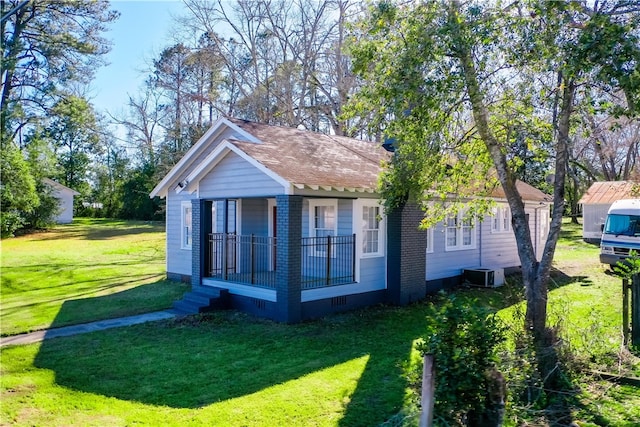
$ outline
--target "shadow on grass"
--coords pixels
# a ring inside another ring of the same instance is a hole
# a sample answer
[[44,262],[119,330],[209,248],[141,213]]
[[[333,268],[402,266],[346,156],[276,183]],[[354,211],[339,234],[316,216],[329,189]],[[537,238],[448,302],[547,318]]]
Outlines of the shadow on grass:
[[409,356],[413,340],[422,334],[426,325],[423,311],[417,305],[406,309],[376,308],[295,325],[279,324],[231,311],[188,317],[180,320],[164,321],[43,342],[34,363],[38,367],[55,371],[57,384],[74,389],[147,404],[184,408],[196,408],[250,394],[368,355],[369,361],[354,393],[348,401],[346,414],[340,425],[376,425],[399,410],[403,405],[405,384],[400,367]]
[[57,229],[52,232],[47,232],[39,233],[37,240],[43,241],[73,239],[100,240],[106,240],[118,237],[133,235],[146,234],[152,232],[164,232],[164,225],[156,223],[139,224],[131,227],[130,222],[126,223],[122,223],[113,223],[112,226],[86,227],[81,226],[79,227],[75,226],[67,229]]
[[[368,361],[353,394],[343,397],[345,410],[337,425],[345,426],[377,425],[396,416],[401,409],[407,407],[407,381],[402,367],[407,365],[414,341],[424,334],[426,327],[426,301],[406,307],[375,307],[295,325],[287,325],[259,319],[234,311],[226,311],[110,330],[85,335],[47,340],[42,343],[34,362],[36,367],[54,371],[57,385],[77,390],[144,404],[192,409],[249,395],[367,355]],[[459,291],[467,297],[476,298],[498,310],[519,302],[519,293],[510,286],[497,289],[472,289]],[[558,415],[565,420],[576,407],[574,400],[555,407],[564,409]],[[98,309],[102,302],[98,299],[81,309]],[[80,307],[64,304],[60,317],[68,310],[77,311]]]
[[[50,327],[55,328],[98,320],[117,318],[166,309],[171,307],[172,302],[181,298],[184,293],[188,291],[190,287],[183,283],[166,280],[159,280],[157,282],[141,285],[122,291],[96,297],[82,298],[65,301]],[[119,282],[115,284],[104,285],[104,290],[124,286],[128,282]],[[129,283],[137,283],[144,278],[138,276],[134,279],[130,280]],[[158,275],[150,275],[149,278],[158,277]]]

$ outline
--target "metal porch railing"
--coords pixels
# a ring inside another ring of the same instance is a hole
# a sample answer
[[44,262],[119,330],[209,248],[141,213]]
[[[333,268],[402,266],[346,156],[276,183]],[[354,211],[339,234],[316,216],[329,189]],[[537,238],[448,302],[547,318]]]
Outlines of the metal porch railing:
[[[209,251],[208,255],[209,277],[220,280],[269,288],[276,288],[277,256],[277,238],[268,236],[240,235],[225,233],[210,233],[209,238]],[[301,259],[301,289],[311,289],[353,283],[355,279],[355,235],[340,236],[304,237],[300,241]]]

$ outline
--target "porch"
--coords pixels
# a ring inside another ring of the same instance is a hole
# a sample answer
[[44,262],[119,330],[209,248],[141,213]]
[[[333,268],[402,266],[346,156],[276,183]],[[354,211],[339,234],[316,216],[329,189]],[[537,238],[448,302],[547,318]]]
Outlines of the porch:
[[[208,237],[207,278],[227,282],[268,289],[276,289],[278,268],[277,255],[278,237],[239,234],[232,233],[210,233]],[[355,283],[356,259],[355,233],[351,235],[312,237],[302,237],[298,242],[300,253],[300,283],[301,291]]]

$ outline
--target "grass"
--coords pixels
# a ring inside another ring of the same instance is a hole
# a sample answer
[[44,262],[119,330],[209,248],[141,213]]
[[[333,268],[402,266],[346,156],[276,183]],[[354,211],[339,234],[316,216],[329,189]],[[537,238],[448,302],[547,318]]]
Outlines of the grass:
[[112,220],[78,219],[73,224],[58,226],[51,231],[3,240],[0,254],[2,263],[0,322],[3,336],[17,334],[42,329],[136,314],[167,308],[187,289],[186,285],[165,280],[164,225],[157,223],[116,221]]
[[[407,370],[417,362],[413,344],[425,332],[427,306],[424,302],[405,307],[374,307],[296,325],[284,325],[228,311],[44,341],[39,344],[2,348],[0,425],[54,425],[103,426],[138,425],[347,426],[416,425],[415,408],[416,396],[407,377]],[[571,326],[572,333],[589,341],[575,346],[579,356],[593,357],[599,367],[613,370],[620,359],[620,281],[607,273],[597,262],[598,248],[579,242],[572,227],[560,241],[550,300],[552,316]],[[620,386],[583,377],[571,416],[582,426],[631,426],[640,424],[640,390],[632,386]],[[462,297],[479,298],[508,316],[518,306],[518,281],[511,278],[508,286],[495,290],[460,290]],[[638,370],[638,359],[627,353],[624,366]],[[532,411],[529,426],[536,416]],[[58,315],[67,309],[63,304]]]

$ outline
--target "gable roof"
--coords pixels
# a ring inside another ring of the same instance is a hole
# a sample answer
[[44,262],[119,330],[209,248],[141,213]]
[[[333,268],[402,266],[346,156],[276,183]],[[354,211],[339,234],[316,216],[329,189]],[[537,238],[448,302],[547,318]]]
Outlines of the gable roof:
[[[523,200],[536,202],[540,202],[551,203],[553,200],[552,196],[551,196],[523,181],[517,180],[516,183],[516,187],[521,196]],[[497,198],[504,199],[506,198],[505,193],[502,186],[498,185],[491,194],[491,197]]]
[[45,184],[51,187],[56,190],[61,191],[65,191],[70,193],[75,196],[81,195],[80,194],[80,193],[74,190],[59,183],[48,178],[43,178],[42,181]]
[[222,118],[215,123],[185,155],[150,193],[150,197],[159,196],[164,197],[170,188],[175,187],[193,189],[190,179],[199,179],[227,154],[232,151],[261,168],[277,181],[299,189],[303,188],[347,191],[375,192],[381,161],[389,158],[390,154],[376,143],[284,127],[268,125],[231,118]]
[[633,197],[637,197],[637,192],[640,191],[640,183],[632,181],[604,181],[602,182],[594,182],[591,186],[578,202],[581,204],[610,204],[617,200]]
[[232,119],[238,126],[259,138],[262,143],[256,144],[234,139],[229,141],[245,153],[299,189],[305,187],[311,188],[322,187],[338,189],[343,188],[356,188],[373,192],[376,188],[382,160],[390,158],[390,154],[377,143],[358,140],[351,138],[323,134],[291,128],[265,125],[257,123]]
[[[184,156],[152,191],[149,196],[165,196],[170,189],[174,188],[178,191],[195,191],[200,180],[205,176],[229,153],[235,153],[283,186],[287,195],[306,188],[313,190],[364,192],[376,193],[382,161],[389,159],[391,155],[380,144],[341,136],[329,135],[287,127],[268,125],[232,118],[222,118],[217,121]],[[551,196],[519,180],[516,185],[525,201],[551,202]],[[499,185],[490,196],[501,199],[505,197],[502,189]]]

